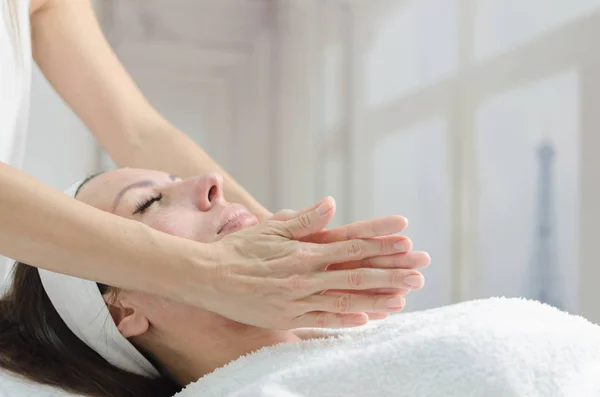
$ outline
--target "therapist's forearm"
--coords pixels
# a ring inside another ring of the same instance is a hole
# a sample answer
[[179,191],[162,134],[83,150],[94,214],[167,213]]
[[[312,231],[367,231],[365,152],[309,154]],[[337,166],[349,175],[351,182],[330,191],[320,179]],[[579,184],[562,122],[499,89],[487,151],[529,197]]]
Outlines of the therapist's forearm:
[[192,277],[195,288],[202,289],[210,269],[213,264],[210,245],[193,242],[158,232],[140,223],[104,212],[72,199],[48,186],[5,164],[0,162],[0,253],[33,266],[99,282],[117,287],[155,293],[168,297],[174,297],[181,293]]
[[213,171],[221,173],[224,178],[224,195],[227,200],[244,204],[262,220],[271,214],[261,205],[194,142],[159,115],[142,94],[113,52],[106,40],[95,17],[90,0],[46,0],[41,7],[35,9],[31,19],[34,56],[41,70],[61,96],[84,122],[118,165],[162,170],[185,177]]

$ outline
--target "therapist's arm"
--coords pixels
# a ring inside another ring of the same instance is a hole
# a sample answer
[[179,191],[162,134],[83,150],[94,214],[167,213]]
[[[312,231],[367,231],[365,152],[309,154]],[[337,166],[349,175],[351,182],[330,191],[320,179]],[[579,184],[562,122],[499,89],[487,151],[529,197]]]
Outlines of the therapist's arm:
[[92,280],[119,287],[154,293],[169,297],[180,296],[190,282],[185,279],[193,276],[199,292],[212,288],[209,283],[201,281],[210,274],[209,269],[215,266],[214,251],[211,245],[192,242],[159,232],[139,222],[113,215],[76,201],[25,174],[1,162],[0,164],[0,253],[4,255],[37,267]]
[[108,44],[100,28],[89,0],[32,0],[32,19],[33,55],[41,70],[57,91],[89,128],[117,165],[161,170],[185,177],[213,171],[219,172],[224,178],[224,195],[228,201],[242,203],[263,220],[272,214],[259,203],[203,150],[187,136],[162,117],[148,102],[124,68]]

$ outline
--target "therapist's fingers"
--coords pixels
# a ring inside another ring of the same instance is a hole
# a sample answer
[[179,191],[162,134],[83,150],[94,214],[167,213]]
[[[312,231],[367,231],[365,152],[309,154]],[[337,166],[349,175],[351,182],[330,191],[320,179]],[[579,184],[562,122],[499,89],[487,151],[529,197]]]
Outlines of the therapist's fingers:
[[321,270],[332,264],[362,260],[366,258],[394,254],[409,251],[412,247],[412,242],[409,238],[402,236],[387,236],[367,239],[357,239],[339,242],[324,244],[312,244],[311,249],[311,255],[306,264],[316,270]]
[[331,197],[326,197],[311,207],[305,212],[296,214],[293,218],[283,221],[271,221],[271,225],[278,234],[288,239],[299,240],[315,233],[323,229],[331,220],[335,213],[335,200]]
[[351,224],[342,226],[329,230],[320,231],[304,239],[310,242],[322,244],[349,240],[354,239],[364,239],[392,235],[400,232],[406,228],[408,224],[407,219],[401,216],[389,216],[378,218],[373,220],[356,222]]
[[[343,241],[353,239],[361,239],[392,235],[400,232],[408,226],[408,221],[405,217],[394,215],[366,221],[357,222],[332,229],[319,231],[302,239],[304,241],[322,244]],[[315,210],[319,203],[300,211],[285,209],[274,214],[271,220],[286,221]]]
[[313,339],[327,336],[327,334],[321,334],[314,328],[341,328],[354,327],[366,324],[370,320],[379,320],[388,317],[388,313],[363,313],[339,314],[324,312],[311,312],[298,317],[294,321],[294,326],[298,329],[292,330],[296,335],[302,339]]
[[317,311],[315,312],[309,312],[295,318],[293,321],[294,328],[343,328],[360,326],[366,324],[369,319],[368,315],[365,313],[355,313],[343,314]]
[[286,209],[279,211],[273,215],[270,219],[271,220],[282,221],[286,221],[291,219],[296,216],[297,212],[297,211]]
[[385,313],[381,312],[383,313],[366,313],[370,321],[371,320],[378,320],[387,318],[389,315],[389,313]]
[[330,199],[328,198],[323,199],[316,203],[304,209],[299,211],[288,209],[283,209],[275,213],[269,220],[283,221],[287,221],[292,219],[298,216],[309,213],[317,209],[321,204],[323,200]]
[[[413,289],[411,288],[371,288],[373,289],[357,290],[338,290],[332,289],[323,293],[350,293],[360,295],[384,295],[389,294],[407,296]],[[414,289],[420,289],[419,287]]]
[[311,275],[310,286],[306,288],[313,293],[332,290],[366,290],[380,288],[385,288],[398,289],[402,288],[409,289],[420,289],[424,284],[424,278],[422,274],[414,270],[400,269],[366,269],[362,268],[353,270],[326,271]]
[[301,311],[312,310],[340,313],[358,313],[369,312],[373,313],[398,311],[404,308],[406,302],[404,297],[399,295],[362,295],[347,293],[341,294],[329,292],[325,294],[312,295],[294,303]]
[[431,259],[428,253],[420,251],[409,251],[409,252],[365,258],[361,260],[333,264],[327,267],[327,270],[349,270],[363,267],[366,268],[392,268],[415,269],[423,269],[430,265]]
[[[404,253],[363,259],[364,260],[343,263],[339,264],[333,264],[327,267],[327,270],[350,270],[362,267],[369,268],[386,268],[421,269],[427,267],[431,263],[431,259],[428,253],[417,251],[412,251]],[[419,289],[424,286],[419,283],[415,287],[407,288],[383,288],[369,289],[362,291],[353,291],[353,293],[362,294],[389,294],[408,295],[414,289]],[[335,291],[338,292],[348,292],[346,291]]]

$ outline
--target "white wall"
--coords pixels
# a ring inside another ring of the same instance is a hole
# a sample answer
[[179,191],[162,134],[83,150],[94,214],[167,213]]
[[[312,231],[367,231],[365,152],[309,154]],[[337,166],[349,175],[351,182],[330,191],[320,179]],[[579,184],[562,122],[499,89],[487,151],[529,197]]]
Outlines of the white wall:
[[66,189],[74,182],[96,171],[98,163],[98,151],[95,142],[85,126],[60,98],[36,67],[33,74],[30,120],[23,170],[43,182],[60,190]]
[[154,80],[141,77],[136,80],[145,95],[156,109],[167,119],[196,142],[204,147],[210,144],[210,136],[207,128],[210,122],[209,111],[210,91],[202,84],[182,80],[170,79],[172,80],[158,79]]
[[220,141],[229,151],[229,161],[226,168],[242,186],[264,206],[273,211],[278,209],[273,197],[276,187],[273,182],[273,172],[272,151],[275,147],[273,140],[272,127],[273,106],[270,101],[272,92],[272,75],[273,69],[271,63],[272,47],[271,40],[273,35],[266,29],[257,35],[251,52],[246,61],[236,67],[232,81],[230,85],[233,117],[231,121],[231,132],[215,129],[210,134],[222,134]]

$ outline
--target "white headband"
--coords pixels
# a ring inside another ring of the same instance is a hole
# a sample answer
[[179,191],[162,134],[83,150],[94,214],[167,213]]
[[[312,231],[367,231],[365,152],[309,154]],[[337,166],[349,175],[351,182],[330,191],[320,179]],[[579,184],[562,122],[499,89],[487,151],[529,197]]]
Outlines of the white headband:
[[[119,331],[112,318],[105,302],[95,282],[90,281],[39,269],[42,284],[52,304],[69,329],[81,340],[111,364],[125,371],[154,379],[160,375],[152,365]],[[64,192],[74,198],[76,193],[83,181],[80,181]]]

